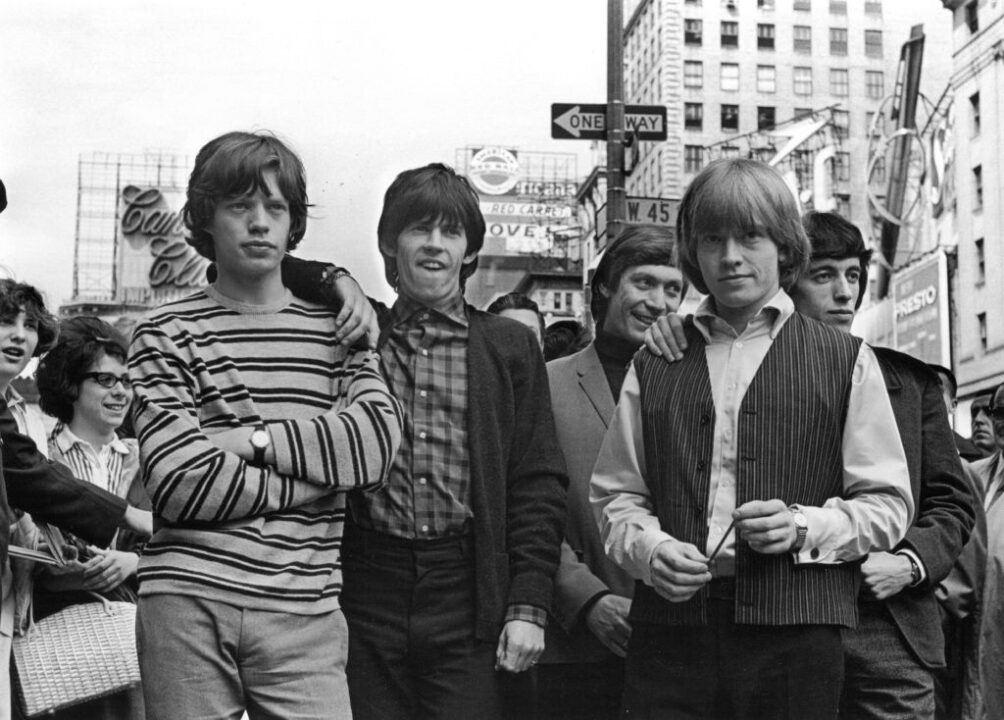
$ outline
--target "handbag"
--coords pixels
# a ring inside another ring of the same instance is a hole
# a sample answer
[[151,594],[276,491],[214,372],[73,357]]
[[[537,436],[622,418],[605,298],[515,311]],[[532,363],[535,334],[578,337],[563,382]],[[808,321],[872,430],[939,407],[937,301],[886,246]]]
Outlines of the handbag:
[[136,605],[126,602],[113,602],[97,596],[101,601],[70,606],[30,626],[26,633],[13,639],[16,692],[26,717],[33,718],[90,700],[116,693],[140,682],[135,631]]

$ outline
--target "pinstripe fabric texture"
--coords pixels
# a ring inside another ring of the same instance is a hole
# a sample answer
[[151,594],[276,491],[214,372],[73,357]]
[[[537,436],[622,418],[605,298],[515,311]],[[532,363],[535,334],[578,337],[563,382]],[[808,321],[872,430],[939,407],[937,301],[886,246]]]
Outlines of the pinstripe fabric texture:
[[[782,328],[747,391],[740,408],[737,503],[775,498],[816,506],[842,493],[842,436],[853,370],[861,341],[794,314]],[[673,536],[702,548],[707,542],[707,504],[715,416],[702,336],[688,323],[689,349],[681,363],[669,364],[644,353],[635,361],[641,388],[644,439],[653,497],[661,524]],[[795,566],[790,556],[753,553],[745,543],[737,543],[735,622],[765,625],[810,624],[856,625],[855,565]],[[676,624],[706,623],[707,588],[686,603],[667,603],[650,588],[639,583],[631,614],[638,619]]]
[[[347,352],[334,344],[334,312],[290,297],[266,309],[237,304],[209,289],[155,310],[136,328],[129,365],[137,400],[135,423],[140,444],[144,481],[154,506],[156,531],[140,562],[140,594],[181,593],[254,609],[310,614],[335,610],[341,585],[340,548],[345,504],[341,490],[382,484],[400,440],[401,413],[379,373],[376,355],[369,351]],[[214,446],[212,432],[263,422],[268,425],[276,455],[275,468],[258,468]]]
[[86,480],[121,498],[126,497],[139,469],[139,455],[136,441],[116,438],[99,452],[94,450],[92,446],[76,437],[68,426],[58,422],[49,436],[49,457],[69,467],[75,477]]

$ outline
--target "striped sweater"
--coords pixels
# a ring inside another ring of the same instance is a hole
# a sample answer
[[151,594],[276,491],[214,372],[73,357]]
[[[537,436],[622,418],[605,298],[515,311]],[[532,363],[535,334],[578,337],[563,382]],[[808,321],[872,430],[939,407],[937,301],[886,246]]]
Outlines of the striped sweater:
[[[385,479],[401,438],[401,412],[379,372],[377,355],[370,351],[348,352],[334,343],[335,314],[326,308],[287,296],[272,307],[241,305],[208,289],[153,310],[135,329],[128,368],[136,390],[135,425],[140,444],[143,478],[154,508],[155,533],[139,564],[140,595],[171,593],[202,597],[246,608],[307,614],[336,610],[341,586],[340,547],[345,510],[343,490],[379,486]],[[275,467],[258,468],[213,445],[212,433],[262,422],[268,425],[275,453]]]

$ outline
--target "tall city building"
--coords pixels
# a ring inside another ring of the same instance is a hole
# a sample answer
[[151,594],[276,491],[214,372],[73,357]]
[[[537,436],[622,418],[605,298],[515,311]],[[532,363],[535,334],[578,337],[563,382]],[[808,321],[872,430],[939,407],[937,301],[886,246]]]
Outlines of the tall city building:
[[[722,156],[753,156],[767,161],[793,137],[804,136],[803,142],[779,167],[790,172],[805,206],[842,212],[870,236],[872,223],[867,190],[880,198],[886,181],[881,161],[869,176],[869,131],[886,98],[893,94],[901,45],[908,39],[912,25],[923,24],[926,40],[922,88],[933,105],[949,83],[950,27],[938,0],[628,0],[624,36],[625,100],[630,104],[654,104],[667,106],[668,140],[661,143],[640,143],[636,165],[627,182],[628,196],[679,198],[694,175],[710,160]],[[827,162],[816,165],[817,153],[827,147]]]
[[945,15],[951,19],[954,52],[951,65],[954,94],[954,119],[949,129],[947,147],[955,150],[947,156],[949,179],[954,180],[940,227],[943,235],[951,237],[956,247],[957,270],[952,282],[954,302],[955,367],[962,397],[990,391],[1004,380],[1004,275],[998,270],[1004,263],[1004,184],[1001,172],[1001,150],[1004,137],[1004,5],[986,0],[944,0]]

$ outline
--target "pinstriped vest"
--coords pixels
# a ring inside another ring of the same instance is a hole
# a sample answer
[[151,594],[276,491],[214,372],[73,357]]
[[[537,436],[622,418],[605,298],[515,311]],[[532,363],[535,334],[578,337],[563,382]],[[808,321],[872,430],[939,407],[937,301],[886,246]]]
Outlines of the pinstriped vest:
[[[782,499],[788,504],[822,505],[826,499],[842,495],[842,437],[853,370],[861,340],[795,314],[781,328],[739,407],[736,506],[752,500]],[[641,411],[648,481],[661,527],[676,538],[705,549],[708,535],[707,517],[715,414],[703,339],[689,319],[687,324],[688,350],[681,362],[668,363],[648,353],[640,353],[634,362],[641,388]],[[857,625],[856,565],[795,565],[789,554],[765,555],[751,551],[745,541],[736,543],[736,623],[763,625],[818,624]],[[651,587],[638,582],[630,616],[637,620],[670,624],[706,624],[707,586],[685,603],[671,603],[659,597]]]

